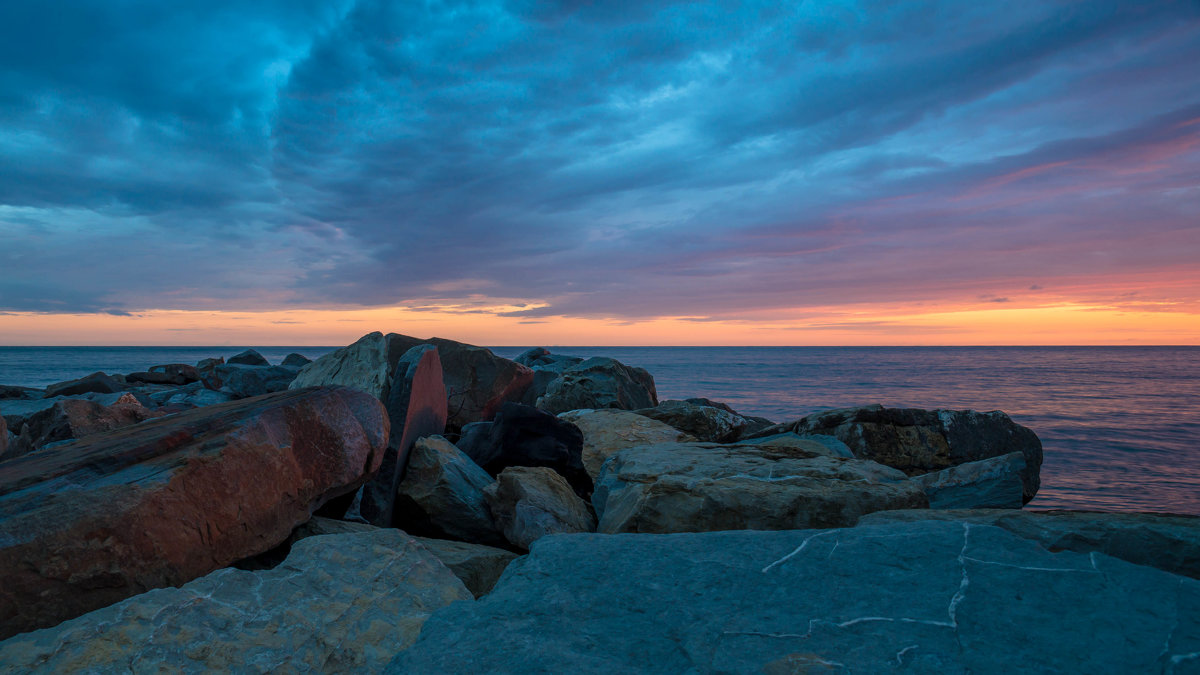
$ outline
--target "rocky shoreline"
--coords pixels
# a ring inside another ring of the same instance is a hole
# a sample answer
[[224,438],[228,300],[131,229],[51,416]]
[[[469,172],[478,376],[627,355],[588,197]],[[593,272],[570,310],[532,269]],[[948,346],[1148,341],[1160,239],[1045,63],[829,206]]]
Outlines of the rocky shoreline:
[[373,333],[313,362],[296,353],[274,366],[255,352],[125,374],[98,373],[41,390],[0,385],[0,670],[7,672],[713,672],[1200,672],[1200,520],[1196,517],[1023,510],[1039,489],[1042,448],[1036,434],[998,411],[892,409],[869,405],[775,423],[704,398],[659,401],[651,373],[607,358],[580,359],[535,348],[509,361],[481,347],[446,340]]

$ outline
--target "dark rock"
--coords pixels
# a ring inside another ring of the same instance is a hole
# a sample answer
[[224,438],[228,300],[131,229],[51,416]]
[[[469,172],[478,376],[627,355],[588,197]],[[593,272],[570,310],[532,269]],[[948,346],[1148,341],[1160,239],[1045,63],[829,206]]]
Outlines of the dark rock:
[[207,388],[215,390],[219,390],[222,384],[216,374],[216,367],[226,364],[223,357],[212,358],[204,359],[197,363],[197,372]]
[[232,364],[226,364],[215,367],[215,375],[222,383],[219,390],[229,394],[235,398],[247,398],[287,390],[298,374],[294,369],[281,366],[252,366]]
[[302,354],[296,353],[289,353],[283,360],[280,365],[287,367],[301,368],[313,362],[312,360]]
[[43,398],[44,390],[27,387],[4,385],[0,385],[0,400],[33,400]]
[[573,535],[542,538],[529,555],[512,563],[492,593],[475,603],[456,603],[432,614],[414,645],[395,657],[384,673],[488,673],[567,672],[580,674],[643,673],[929,673],[1139,673],[1180,672],[1192,667],[1200,650],[1200,582],[1096,554],[1052,553],[997,527],[926,522],[842,530],[762,532],[749,531],[672,535]]
[[631,410],[653,407],[658,404],[653,377],[645,369],[629,367],[611,358],[594,357],[565,369],[560,377],[549,384],[544,395],[537,400],[537,407],[555,414],[571,410],[613,408]]
[[456,539],[481,544],[504,545],[506,541],[494,522],[483,492],[494,481],[487,473],[451,443],[439,435],[417,439],[409,454],[404,474],[397,491],[394,524],[408,532],[422,536]]
[[513,361],[531,368],[540,368],[558,374],[567,368],[582,362],[584,358],[578,357],[552,354],[547,348],[537,347],[528,350],[517,356]]
[[0,417],[0,460],[4,459],[6,455],[10,440],[10,435],[3,417]]
[[0,455],[0,460],[21,456],[50,444],[72,439],[80,439],[96,434],[132,425],[163,414],[146,408],[133,396],[127,393],[108,406],[84,399],[61,399],[56,401],[53,406],[29,417],[23,425],[21,434],[6,455]]
[[582,459],[583,435],[577,427],[544,411],[515,403],[505,403],[490,426],[474,426],[459,439],[458,447],[493,477],[509,466],[543,466],[555,470],[568,481],[577,494],[586,499],[592,492],[592,480],[585,468]]
[[560,376],[561,372],[540,367],[535,367],[533,370],[533,376],[529,386],[522,395],[520,402],[525,405],[534,406],[539,398],[545,394],[551,383],[557,380]]
[[270,366],[269,361],[259,353],[251,348],[229,358],[225,364],[249,366]]
[[464,426],[474,422],[492,420],[503,404],[520,401],[533,380],[533,371],[522,365],[496,355],[485,348],[434,337],[428,342],[437,346],[442,363],[448,399],[448,411],[447,431],[457,432]]
[[716,407],[691,401],[667,400],[654,407],[635,410],[636,413],[667,424],[704,442],[729,443],[736,441],[751,423],[726,406]]
[[50,408],[63,398],[54,398],[33,400],[17,399],[0,399],[0,416],[4,417],[9,428],[16,432],[21,428],[31,416]]
[[180,386],[186,384],[190,381],[182,375],[178,373],[154,372],[149,371],[145,372],[135,372],[126,374],[125,378],[127,383],[139,383]]
[[57,623],[152,588],[180,584],[281,543],[326,500],[355,489],[379,466],[386,444],[389,424],[383,407],[371,397],[343,388],[286,392],[189,411],[102,434],[7,461],[0,472],[0,531],[21,536],[0,536],[0,635],[7,636]]
[[553,470],[545,467],[512,466],[504,469],[499,475],[496,482],[486,487],[484,491],[488,506],[496,522],[509,542],[522,549],[528,549],[534,541],[549,534],[594,532],[596,527],[596,521],[587,504],[575,494],[565,479]]
[[794,448],[694,443],[641,446],[617,452],[603,465],[592,500],[600,520],[598,531],[606,533],[631,532],[664,533],[741,529],[774,530],[853,526],[862,515],[877,510],[927,507],[928,501],[922,489],[897,470],[866,460],[842,459]]
[[860,526],[888,525],[921,521],[950,521],[999,527],[1025,539],[1033,540],[1049,551],[1094,552],[1200,580],[1200,516],[1145,513],[1113,513],[1053,510],[1049,511],[1015,511],[1010,509],[936,510],[919,509],[878,512],[865,516],[859,521]]
[[363,487],[351,509],[352,516],[378,526],[390,526],[393,522],[397,489],[408,461],[409,452],[419,437],[443,434],[447,420],[446,395],[438,352],[432,345],[419,345],[406,352],[397,362],[395,375],[391,379],[387,409],[392,424],[388,449],[378,473]]
[[1032,501],[1040,483],[1039,474],[1042,461],[1042,446],[1034,431],[1013,422],[1004,412],[996,411],[983,413],[970,410],[891,409],[874,405],[864,407],[833,410],[811,415],[798,421],[775,426],[759,433],[765,435],[790,431],[802,434],[825,434],[834,436],[848,445],[859,459],[869,459],[900,469],[910,476],[937,471],[960,464],[1018,452],[1023,454],[1026,466],[1022,473],[1025,503]]
[[382,529],[371,532],[314,537],[298,542],[284,564],[273,570],[253,572],[225,568],[179,587],[154,590],[48,629],[21,635],[0,644],[0,669],[6,672],[87,673],[149,672],[164,673],[269,673],[378,672],[396,654],[414,641],[425,619],[437,608],[472,597],[462,583],[419,541],[396,530]]
[[151,372],[161,373],[176,376],[182,380],[179,384],[186,384],[199,381],[202,379],[199,369],[197,367],[186,364],[164,364],[153,366],[148,370]]
[[1023,505],[1023,486],[1021,473],[1025,466],[1023,454],[1015,452],[1007,455],[961,464],[936,472],[919,475],[912,478],[926,492],[932,509],[988,509],[997,508],[1020,509]]
[[194,382],[187,385],[152,394],[150,398],[159,405],[181,405],[189,407],[199,407],[224,403],[234,399],[233,395],[229,393],[208,389],[203,382]]
[[58,396],[66,396],[77,395],[91,392],[102,393],[115,393],[123,391],[126,387],[112,377],[102,372],[97,372],[82,378],[50,385],[44,391],[43,398],[52,398]]

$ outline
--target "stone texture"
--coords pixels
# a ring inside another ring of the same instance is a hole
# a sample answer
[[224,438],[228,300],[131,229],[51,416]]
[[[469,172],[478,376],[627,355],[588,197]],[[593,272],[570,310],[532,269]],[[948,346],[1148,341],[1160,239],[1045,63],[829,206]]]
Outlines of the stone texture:
[[929,499],[931,509],[984,509],[997,508],[1020,509],[1023,505],[1023,484],[1021,474],[1025,467],[1024,456],[1018,451],[1007,455],[961,464],[936,472],[916,476],[911,479],[920,485]]
[[846,445],[832,436],[818,435],[806,435],[802,436],[793,432],[788,432],[747,440],[739,441],[737,445],[753,445],[765,447],[788,448],[793,448],[817,454],[853,459],[854,455]]
[[85,399],[62,399],[55,402],[52,407],[30,416],[23,425],[22,433],[6,454],[0,454],[0,458],[6,459],[23,455],[50,444],[72,439],[81,439],[95,434],[128,426],[161,415],[161,413],[147,409],[132,395],[128,393],[121,395],[113,404],[106,406]]
[[295,389],[316,386],[340,385],[355,388],[370,394],[381,401],[387,401],[390,391],[391,377],[401,356],[421,341],[396,334],[385,335],[379,332],[371,332],[350,345],[334,351],[319,358],[301,369],[289,387]]
[[496,355],[485,348],[439,338],[433,338],[427,341],[437,346],[443,365],[449,412],[446,429],[453,434],[469,423],[492,420],[503,405],[509,402],[520,402],[526,390],[533,381],[533,371],[525,366]]
[[748,420],[724,407],[710,406],[682,400],[669,400],[659,403],[657,407],[638,409],[636,413],[661,422],[680,430],[703,442],[728,443],[736,441],[750,424]]
[[1024,455],[1026,466],[1022,474],[1025,504],[1034,498],[1040,483],[1039,474],[1042,461],[1042,445],[1034,432],[1014,422],[1002,411],[894,409],[872,406],[826,411],[764,430],[757,435],[768,435],[790,431],[802,434],[825,434],[833,436],[847,444],[858,458],[869,459],[900,469],[911,476],[936,471],[960,464],[1018,452]]
[[546,535],[564,533],[593,532],[596,527],[596,522],[586,503],[577,496],[564,478],[550,468],[513,466],[502,470],[495,483],[484,490],[488,505],[498,525],[510,543],[525,550],[535,541]]
[[97,372],[78,379],[49,385],[44,391],[43,398],[53,398],[57,396],[69,396],[90,393],[114,393],[122,391],[127,387],[112,377],[102,372]]
[[217,391],[207,388],[203,382],[194,382],[184,386],[153,394],[150,398],[162,405],[180,405],[192,407],[199,407],[224,403],[235,399],[231,393]]
[[281,543],[326,500],[357,488],[379,465],[386,445],[388,422],[383,407],[369,396],[344,388],[286,392],[180,413],[5,461],[0,480],[0,637],[47,626],[152,588],[180,584]]
[[[515,553],[490,546],[417,536],[415,538],[456,575],[476,598],[490,592],[510,562],[519,556]],[[342,534],[352,532],[364,532],[381,530],[372,525],[315,517],[307,523],[299,527],[293,534],[293,540],[324,534]]]
[[926,507],[926,494],[899,471],[870,461],[841,459],[797,449],[693,443],[643,446],[621,451],[611,457],[599,476],[592,502],[600,519],[598,531],[606,533],[631,532],[663,533],[743,529],[775,530],[853,526],[862,515],[877,510]]
[[296,353],[288,353],[281,362],[280,365],[293,368],[301,368],[312,362],[312,360],[302,354]]
[[493,478],[441,435],[418,439],[409,454],[405,472],[396,493],[395,525],[413,534],[485,544],[504,545],[506,541],[497,528],[484,496],[484,489],[494,482]]
[[555,414],[571,410],[611,408],[630,410],[657,406],[658,402],[653,377],[644,369],[627,366],[611,358],[593,357],[565,369],[560,377],[549,384],[544,395],[538,398],[535,406]]
[[1200,516],[1145,513],[1114,513],[1075,511],[1015,511],[1008,509],[984,510],[920,510],[881,511],[864,516],[859,525],[884,525],[921,521],[950,521],[997,526],[1023,538],[1035,541],[1050,551],[1098,552],[1136,564],[1152,567],[1200,580]]
[[396,363],[396,373],[391,379],[387,408],[391,426],[387,452],[377,474],[365,484],[350,509],[351,516],[372,524],[385,527],[391,525],[395,516],[395,501],[399,484],[408,461],[410,450],[419,438],[443,433],[447,418],[446,395],[438,351],[431,345],[419,345],[408,350]]
[[181,385],[199,381],[203,378],[202,377],[197,367],[186,364],[163,364],[152,366],[149,370],[150,372],[161,373],[176,376],[182,380],[177,383]]
[[251,572],[226,568],[176,588],[157,589],[51,628],[13,637],[0,645],[0,669],[9,672],[223,672],[256,673],[376,672],[416,638],[424,621],[435,610],[450,603],[472,598],[461,582],[420,543],[395,529],[371,532],[313,537],[297,543],[285,563],[270,571]]
[[44,390],[28,387],[8,385],[0,385],[0,400],[9,400],[13,399],[24,400],[30,400],[43,398]]
[[579,429],[569,422],[532,407],[513,403],[504,403],[493,422],[470,426],[459,440],[458,447],[493,477],[509,466],[542,466],[554,469],[569,482],[578,495],[585,498],[592,493],[592,480],[584,467],[582,457],[583,436]]
[[221,383],[219,390],[237,399],[253,397],[275,392],[287,390],[297,375],[296,369],[280,366],[257,366],[234,364],[217,365],[213,371],[215,376]]
[[1006,675],[1013,672],[1062,673],[1194,672],[1200,648],[1200,582],[1096,554],[1050,553],[999,528],[958,523],[926,522],[840,530],[767,532],[746,531],[667,535],[573,535],[542,538],[529,555],[513,563],[491,594],[474,603],[458,603],[433,613],[415,644],[393,660],[384,673],[484,673],[568,672],[581,674],[648,673],[963,673]]
[[248,349],[228,359],[225,363],[231,365],[254,366],[270,366],[269,361],[259,353],[252,349]]
[[666,424],[634,412],[614,409],[595,410],[585,409],[560,413],[558,417],[575,425],[583,433],[582,460],[588,473],[595,481],[605,460],[613,454],[621,450],[641,445],[695,441],[687,434]]

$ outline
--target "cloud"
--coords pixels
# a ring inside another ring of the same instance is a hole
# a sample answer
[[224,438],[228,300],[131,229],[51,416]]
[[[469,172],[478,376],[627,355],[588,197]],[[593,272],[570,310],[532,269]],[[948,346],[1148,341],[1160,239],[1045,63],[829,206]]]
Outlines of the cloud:
[[532,321],[565,314],[635,321],[664,315],[723,321],[801,307],[888,301],[936,302],[992,294],[992,303],[1068,279],[1131,276],[1184,268],[1200,256],[1200,195],[1193,180],[1200,164],[1199,10],[1193,3],[967,3],[749,4],[533,2],[424,4],[361,2],[155,4],[76,2],[66,11],[7,5],[0,13],[0,275],[0,309],[28,311],[113,311],[405,305],[417,311],[502,314]]

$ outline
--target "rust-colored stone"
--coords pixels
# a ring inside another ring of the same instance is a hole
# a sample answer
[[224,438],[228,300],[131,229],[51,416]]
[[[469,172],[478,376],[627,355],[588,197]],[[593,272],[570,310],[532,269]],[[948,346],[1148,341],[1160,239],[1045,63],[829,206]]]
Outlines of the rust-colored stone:
[[239,559],[262,552],[283,541],[326,500],[355,489],[380,467],[390,427],[382,405],[371,396],[344,387],[288,391],[194,410],[61,445],[0,464],[0,638],[57,623],[152,588],[180,585]]

